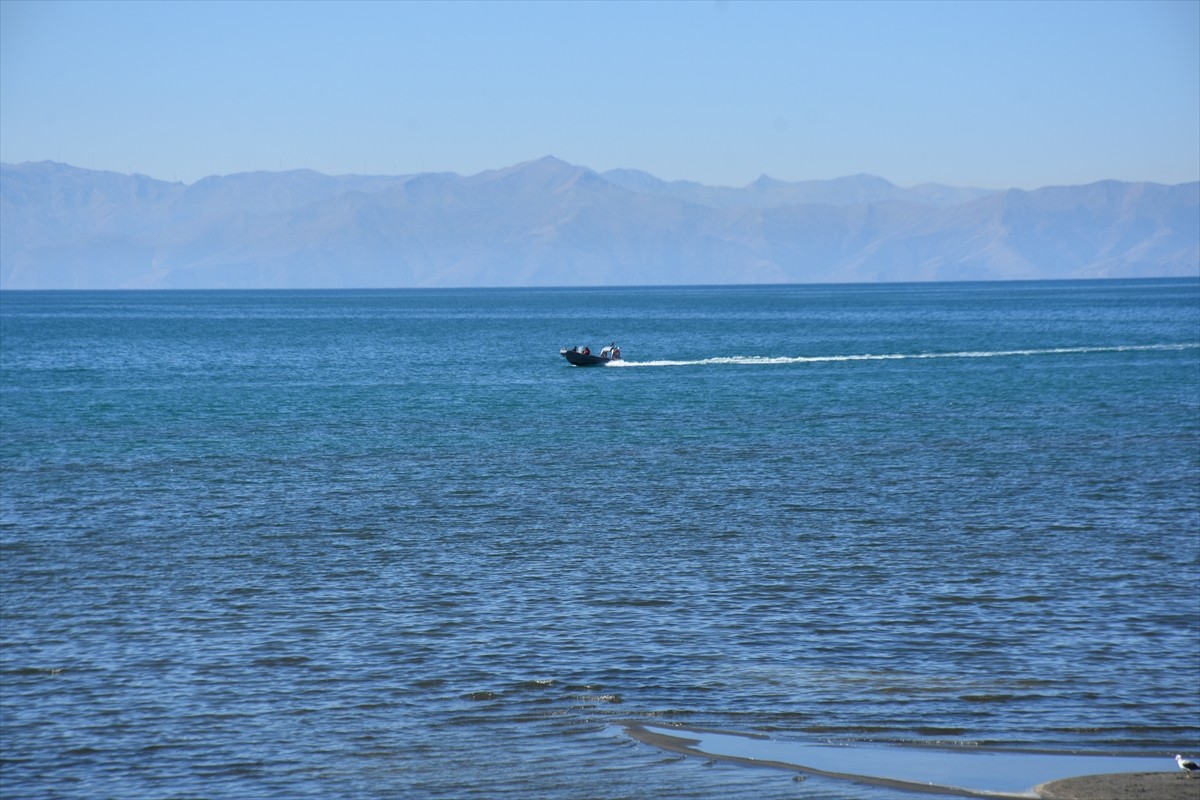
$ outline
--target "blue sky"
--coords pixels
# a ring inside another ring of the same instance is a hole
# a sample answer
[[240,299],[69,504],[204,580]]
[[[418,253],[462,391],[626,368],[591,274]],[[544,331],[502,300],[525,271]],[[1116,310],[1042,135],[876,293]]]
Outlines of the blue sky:
[[0,161],[44,160],[190,182],[211,174],[308,167],[328,174],[446,171],[468,174],[549,155],[599,170],[630,166],[669,178],[740,187],[763,174],[788,181],[872,173],[902,185],[930,182],[998,188],[1084,183],[1108,178],[1176,183],[1200,180],[1200,0],[1117,2],[655,2],[197,2],[78,3],[0,1]]

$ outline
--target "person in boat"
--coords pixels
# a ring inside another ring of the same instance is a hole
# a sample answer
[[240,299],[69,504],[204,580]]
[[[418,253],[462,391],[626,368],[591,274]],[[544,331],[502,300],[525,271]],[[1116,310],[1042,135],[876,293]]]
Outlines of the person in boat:
[[611,351],[611,346],[605,346],[600,352],[600,357],[607,359],[610,357]]
[[590,347],[585,345],[584,349],[582,351],[582,355],[589,355],[591,354]]
[[621,352],[619,347],[614,344],[611,351],[611,358],[615,360],[621,358]]

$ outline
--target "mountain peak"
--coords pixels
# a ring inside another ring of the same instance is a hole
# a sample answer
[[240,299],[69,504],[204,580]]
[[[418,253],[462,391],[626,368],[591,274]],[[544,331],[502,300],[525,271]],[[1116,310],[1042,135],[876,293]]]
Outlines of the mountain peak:
[[757,191],[768,190],[778,186],[785,185],[785,182],[775,179],[764,173],[746,187]]
[[552,192],[561,190],[586,178],[600,178],[589,168],[574,165],[552,156],[545,156],[538,159],[524,162],[502,169],[483,172],[469,178],[467,182],[477,185],[500,183],[511,189],[523,192]]

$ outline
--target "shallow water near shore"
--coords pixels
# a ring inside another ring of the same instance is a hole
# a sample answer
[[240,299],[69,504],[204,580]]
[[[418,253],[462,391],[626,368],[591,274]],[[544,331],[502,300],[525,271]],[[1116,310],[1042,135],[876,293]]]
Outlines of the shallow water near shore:
[[1120,773],[1164,772],[1166,761],[1161,757],[1042,752],[962,747],[922,747],[891,745],[849,744],[836,745],[797,740],[631,723],[626,726],[627,733],[639,741],[688,755],[726,759],[737,763],[795,770],[802,776],[812,775],[874,785],[882,785],[916,792],[947,793],[963,796],[1036,798],[1038,785],[1071,777]]
[[[601,797],[794,798],[790,776],[665,754],[624,734],[620,720],[751,732],[839,745],[892,743],[1121,753],[1164,758],[1200,748],[1200,281],[1161,280],[1042,283],[479,291],[0,293],[0,793],[6,798]],[[626,368],[572,368],[558,348],[618,341]],[[847,798],[845,783],[810,780],[805,797]],[[912,796],[888,786],[855,786],[851,796],[884,800]]]

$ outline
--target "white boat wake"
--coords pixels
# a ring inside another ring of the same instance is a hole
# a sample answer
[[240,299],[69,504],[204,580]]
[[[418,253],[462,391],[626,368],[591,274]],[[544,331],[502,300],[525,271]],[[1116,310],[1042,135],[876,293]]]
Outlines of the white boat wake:
[[1174,344],[1079,347],[990,351],[933,352],[906,354],[876,354],[813,356],[747,356],[715,357],[695,360],[613,361],[604,366],[611,368],[693,366],[724,365],[765,365],[920,359],[947,359],[986,358],[1072,354],[1181,350],[1200,349],[1200,343]]

